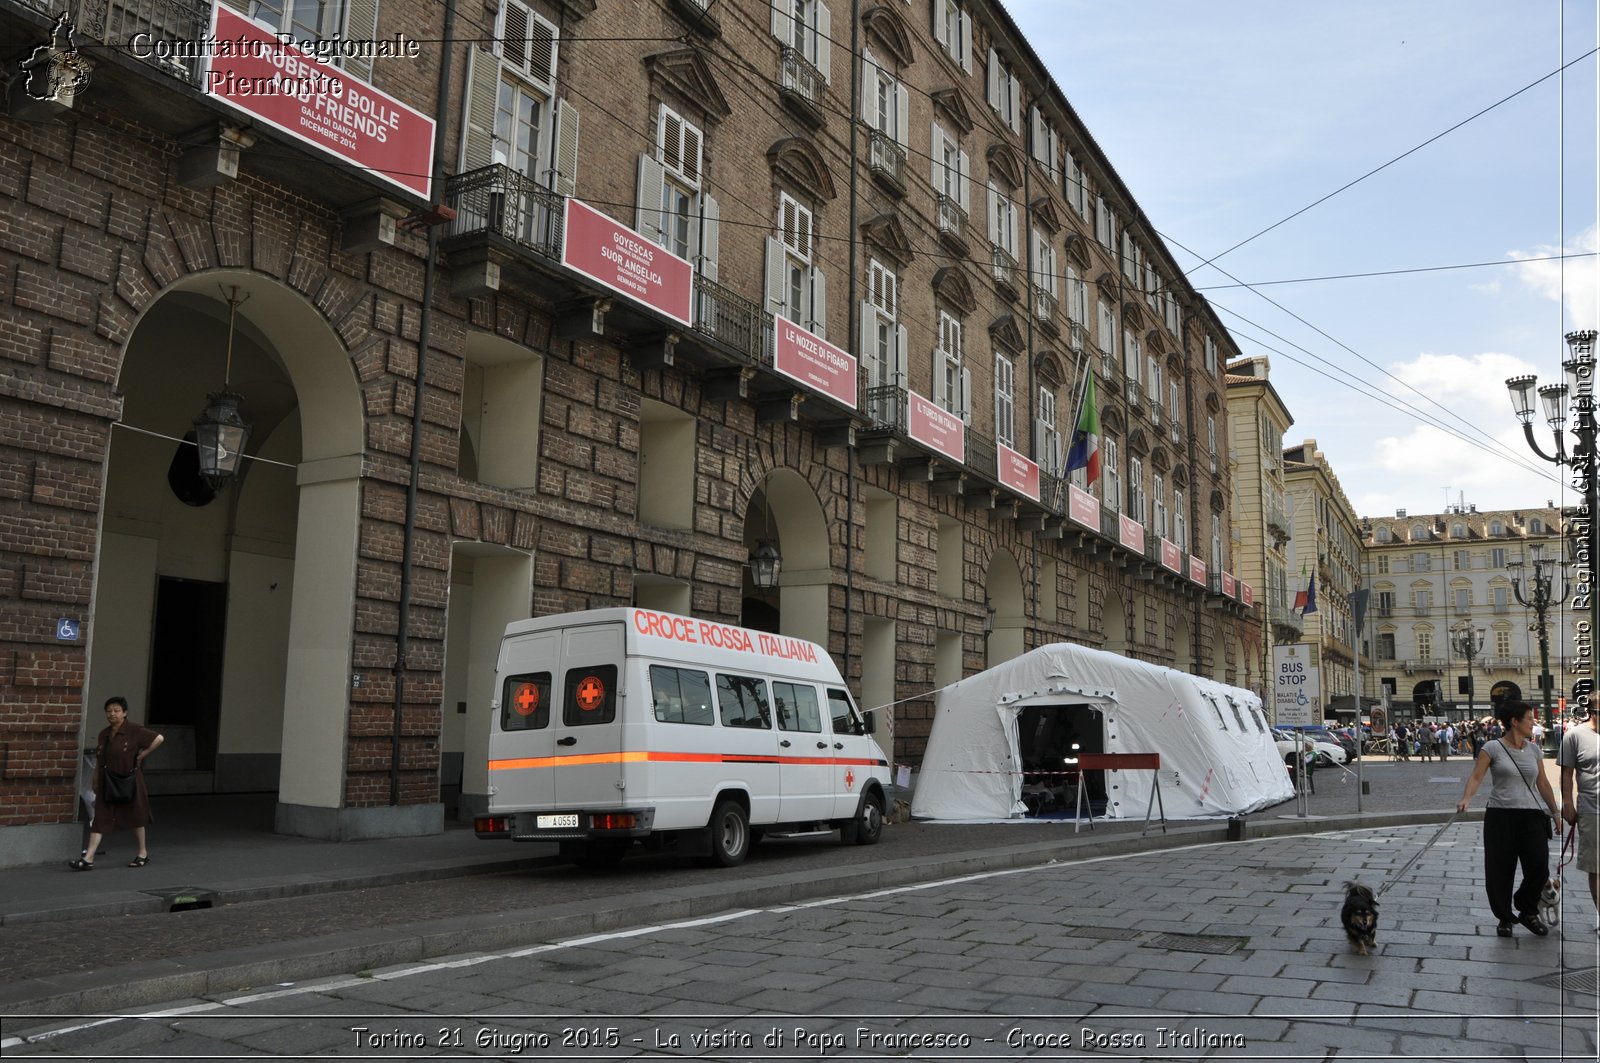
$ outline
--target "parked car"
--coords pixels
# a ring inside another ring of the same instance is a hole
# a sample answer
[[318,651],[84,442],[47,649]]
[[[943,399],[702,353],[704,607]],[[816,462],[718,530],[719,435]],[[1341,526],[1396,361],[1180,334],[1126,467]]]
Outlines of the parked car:
[[1336,730],[1323,726],[1309,726],[1302,729],[1304,733],[1315,741],[1335,744],[1343,748],[1346,754],[1346,763],[1356,758],[1357,752],[1355,740],[1340,730]]
[[[1308,731],[1304,738],[1313,741],[1314,768],[1328,768],[1345,764],[1348,758],[1343,747],[1335,743],[1319,741]],[[1286,758],[1296,750],[1297,746],[1294,731],[1287,729],[1275,729],[1273,733],[1280,758]]]

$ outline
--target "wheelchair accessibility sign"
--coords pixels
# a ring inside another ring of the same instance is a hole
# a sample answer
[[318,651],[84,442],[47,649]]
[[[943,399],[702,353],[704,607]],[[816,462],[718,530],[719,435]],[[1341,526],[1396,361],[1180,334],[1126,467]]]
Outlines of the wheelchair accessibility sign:
[[60,618],[56,624],[56,640],[62,642],[78,642],[81,635],[81,622],[70,618]]

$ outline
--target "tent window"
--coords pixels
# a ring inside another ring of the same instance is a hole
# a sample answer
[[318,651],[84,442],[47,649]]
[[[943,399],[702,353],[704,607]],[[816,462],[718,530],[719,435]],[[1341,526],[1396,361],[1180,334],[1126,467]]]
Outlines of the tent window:
[[1206,698],[1211,705],[1217,717],[1219,729],[1226,731],[1226,723],[1219,705],[1215,696],[1207,693]]
[[1228,696],[1227,699],[1241,734],[1247,731],[1247,727],[1237,702],[1232,696]]
[[1266,728],[1263,715],[1261,709],[1257,706],[1252,705],[1250,708],[1251,717],[1259,734],[1266,734]]

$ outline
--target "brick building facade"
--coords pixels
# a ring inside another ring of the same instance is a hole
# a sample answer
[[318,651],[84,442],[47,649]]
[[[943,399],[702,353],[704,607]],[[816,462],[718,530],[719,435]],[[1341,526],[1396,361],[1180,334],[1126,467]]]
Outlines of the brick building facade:
[[[0,860],[29,863],[77,849],[75,781],[107,695],[127,694],[135,717],[170,734],[158,791],[276,791],[279,830],[335,839],[439,830],[447,800],[481,808],[494,653],[506,620],[629,602],[778,630],[825,644],[866,707],[895,704],[881,737],[899,763],[918,763],[936,687],[1047,641],[1079,641],[1251,687],[1262,678],[1260,612],[1233,570],[1224,367],[1239,351],[1193,290],[1040,62],[998,6],[952,0],[833,10],[814,0],[702,5],[693,0],[468,0],[452,8],[410,0],[311,7],[251,4],[249,15],[314,37],[413,37],[419,56],[345,61],[342,72],[437,120],[439,168],[432,197],[416,197],[203,94],[193,60],[135,53],[136,32],[172,41],[203,36],[210,9],[177,5],[160,21],[88,0],[69,43],[94,67],[88,84],[43,101],[14,86],[0,129],[1,446],[6,454],[0,541]],[[225,382],[253,427],[243,474],[214,492],[193,471],[192,418]],[[576,255],[609,250],[690,287],[687,313],[573,267]],[[1063,466],[1087,372],[1093,379],[1104,473],[1092,484]],[[52,39],[51,13],[22,0],[0,0],[18,62]],[[747,560],[765,542],[783,558],[778,589],[755,587]],[[568,225],[570,198],[599,212],[604,248]]]

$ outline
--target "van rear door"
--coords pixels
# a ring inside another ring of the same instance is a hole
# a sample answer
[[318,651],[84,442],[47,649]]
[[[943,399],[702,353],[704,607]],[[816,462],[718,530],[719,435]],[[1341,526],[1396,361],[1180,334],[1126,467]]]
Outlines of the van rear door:
[[556,673],[559,666],[559,636],[555,633],[511,637],[502,642],[497,672],[500,677],[499,706],[489,738],[490,810],[512,810],[550,807],[555,801],[554,778],[549,762],[555,750],[552,724]]
[[559,686],[559,710],[552,725],[555,807],[589,809],[614,807],[622,803],[626,781],[624,758],[624,701],[621,688],[625,649],[623,624],[617,623],[574,627],[561,632],[561,659],[557,679]]

